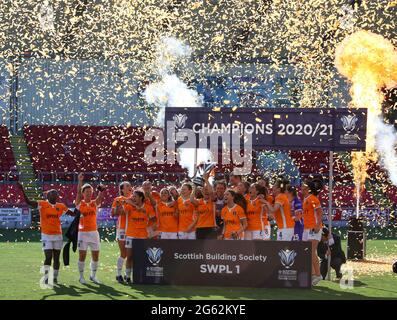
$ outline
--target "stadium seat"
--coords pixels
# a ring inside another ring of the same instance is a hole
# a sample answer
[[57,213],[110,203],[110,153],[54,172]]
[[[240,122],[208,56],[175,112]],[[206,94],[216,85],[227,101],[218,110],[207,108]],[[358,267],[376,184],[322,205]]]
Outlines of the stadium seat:
[[[43,191],[47,191],[51,189],[56,189],[59,194],[59,201],[66,204],[67,206],[72,207],[74,206],[74,202],[76,198],[77,188],[77,184],[73,183],[69,184],[63,183],[43,183]],[[104,194],[104,198],[101,207],[110,207],[115,197],[119,196],[118,187],[116,184],[112,183],[113,184],[106,184],[106,190]],[[152,190],[160,191],[164,187],[170,184],[160,184],[154,186]],[[93,183],[92,185],[95,189],[98,183]],[[97,194],[95,190],[94,195]]]
[[0,162],[0,181],[9,180],[13,181],[17,180],[16,164],[11,145],[9,136],[9,132],[6,126],[0,125],[0,155],[1,153]]
[[388,197],[392,203],[397,204],[397,187],[392,185],[391,185],[387,187],[386,192],[386,193]]
[[[128,172],[155,172],[159,173],[172,172],[185,172],[179,165],[168,165],[170,164],[148,166],[143,159],[144,151],[149,142],[144,142],[145,129],[133,127],[78,126],[24,126],[24,132],[34,169],[37,173],[42,172],[45,181],[52,176],[45,172],[92,172],[105,173]],[[104,180],[109,181],[111,174]]]
[[0,207],[21,206],[25,206],[27,205],[25,201],[24,200],[23,193],[19,185],[15,184],[0,184]]
[[[338,207],[356,207],[356,200],[355,185],[345,185],[341,186],[335,185],[337,186],[333,186],[333,191],[332,195],[333,199],[333,206]],[[371,194],[365,189],[360,192],[360,206],[371,207],[376,206],[376,203]],[[319,196],[321,202],[324,207],[328,206],[328,200],[329,196],[328,191],[328,186],[326,185],[321,192]]]

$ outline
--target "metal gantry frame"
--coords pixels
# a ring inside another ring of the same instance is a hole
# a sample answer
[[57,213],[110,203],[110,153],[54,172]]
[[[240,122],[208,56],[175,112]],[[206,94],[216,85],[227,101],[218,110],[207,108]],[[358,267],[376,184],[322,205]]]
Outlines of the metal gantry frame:
[[[328,228],[330,235],[332,232],[332,201],[333,177],[333,151],[329,151],[329,183],[328,181],[329,188],[328,193],[329,191],[328,208]],[[331,281],[331,257],[329,257],[328,262],[328,267],[327,280]]]

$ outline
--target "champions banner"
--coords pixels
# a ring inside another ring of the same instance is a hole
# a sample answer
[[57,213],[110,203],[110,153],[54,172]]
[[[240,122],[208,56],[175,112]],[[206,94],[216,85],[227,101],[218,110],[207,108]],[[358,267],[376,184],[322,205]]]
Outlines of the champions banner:
[[287,288],[311,288],[311,242],[253,241],[201,240],[149,240],[133,239],[133,283],[138,284],[191,285],[214,286],[233,286]]
[[167,139],[172,139],[173,135],[170,135],[170,128],[175,129],[175,138],[179,141],[178,136],[185,131],[193,131],[197,142],[189,145],[185,143],[182,147],[189,148],[208,147],[209,140],[205,136],[213,136],[223,134],[229,135],[252,136],[252,149],[281,150],[307,150],[330,151],[365,151],[367,109],[352,109],[340,108],[336,109],[314,108],[203,108],[171,108],[165,108],[165,124]]

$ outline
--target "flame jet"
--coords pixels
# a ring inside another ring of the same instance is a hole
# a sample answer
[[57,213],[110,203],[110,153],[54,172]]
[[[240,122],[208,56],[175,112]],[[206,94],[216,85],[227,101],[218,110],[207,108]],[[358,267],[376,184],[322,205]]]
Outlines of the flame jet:
[[366,148],[366,152],[353,152],[352,157],[353,170],[355,182],[357,187],[364,184],[367,174],[367,164],[369,160],[375,160],[379,159],[382,166],[388,173],[390,179],[393,184],[397,186],[397,158],[396,149],[397,135],[392,125],[384,124],[382,113],[382,104],[384,97],[381,91],[382,88],[390,89],[397,86],[397,52],[392,43],[380,35],[364,30],[360,30],[348,36],[337,46],[336,51],[335,64],[339,72],[351,81],[352,85],[350,91],[353,106],[357,108],[368,108],[368,118]]

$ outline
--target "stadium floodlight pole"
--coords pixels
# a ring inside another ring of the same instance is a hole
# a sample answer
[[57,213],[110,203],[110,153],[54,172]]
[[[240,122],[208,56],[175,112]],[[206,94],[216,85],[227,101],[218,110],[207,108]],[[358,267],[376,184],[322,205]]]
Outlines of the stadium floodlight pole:
[[19,87],[19,71],[22,61],[22,57],[20,53],[16,53],[10,58],[11,62],[12,71],[10,77],[10,89],[9,108],[9,122],[10,126],[11,134],[17,134],[19,122],[18,115],[18,105],[19,101],[17,92]]
[[[333,178],[333,151],[330,151],[329,156],[329,188],[328,186],[329,191],[328,212],[328,227],[329,233],[331,236],[332,232],[332,198]],[[331,257],[328,257],[328,267],[327,280],[331,281]]]

